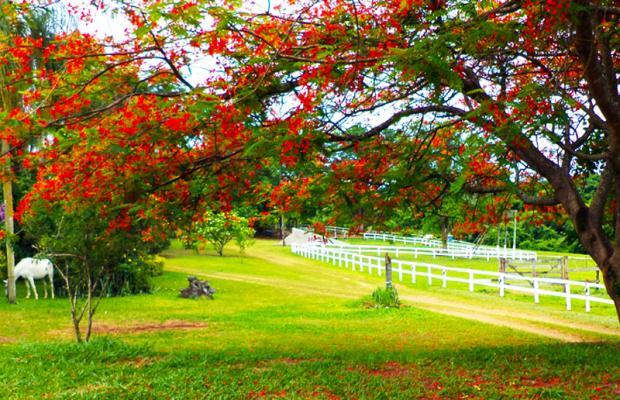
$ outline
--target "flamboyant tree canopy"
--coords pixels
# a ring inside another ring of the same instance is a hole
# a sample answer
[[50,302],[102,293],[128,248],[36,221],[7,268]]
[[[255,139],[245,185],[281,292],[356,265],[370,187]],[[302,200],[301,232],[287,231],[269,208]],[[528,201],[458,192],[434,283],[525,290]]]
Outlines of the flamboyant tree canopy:
[[[79,21],[77,29],[61,33],[50,42],[10,35],[1,41],[0,63],[22,65],[9,73],[5,86],[21,92],[24,103],[12,110],[1,110],[2,133],[23,157],[23,166],[37,171],[37,183],[20,204],[19,215],[31,213],[35,202],[61,203],[68,211],[87,204],[109,220],[109,230],[142,229],[147,240],[153,227],[143,221],[180,221],[216,204],[225,209],[236,203],[268,197],[261,207],[296,212],[311,204],[349,222],[377,221],[405,208],[413,213],[457,214],[457,231],[474,232],[500,219],[514,197],[550,216],[564,215],[572,222],[583,245],[603,271],[609,294],[620,308],[620,153],[620,100],[618,88],[620,9],[613,0],[509,0],[501,1],[361,0],[293,1],[271,5],[212,0],[180,1],[163,0],[95,1],[87,5],[66,0],[66,9]],[[85,33],[101,12],[125,27],[124,33],[112,35]],[[16,23],[28,8],[45,7],[47,2],[3,2],[2,10],[9,23]],[[37,66],[30,62],[33,52],[43,55]]]

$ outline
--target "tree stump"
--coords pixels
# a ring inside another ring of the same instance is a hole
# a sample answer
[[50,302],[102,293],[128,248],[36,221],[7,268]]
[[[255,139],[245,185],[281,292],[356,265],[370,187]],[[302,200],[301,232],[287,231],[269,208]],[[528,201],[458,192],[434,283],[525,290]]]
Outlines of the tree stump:
[[196,277],[192,276],[188,276],[189,287],[185,288],[180,291],[180,296],[184,298],[189,298],[196,299],[205,296],[210,299],[213,299],[213,295],[216,291],[210,285],[208,281],[199,281]]

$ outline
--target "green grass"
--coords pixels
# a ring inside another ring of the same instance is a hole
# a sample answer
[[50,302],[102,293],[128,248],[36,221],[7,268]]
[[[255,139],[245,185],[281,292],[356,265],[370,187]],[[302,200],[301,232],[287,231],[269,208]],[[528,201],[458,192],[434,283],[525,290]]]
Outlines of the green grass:
[[[376,399],[460,398],[615,398],[620,390],[620,337],[605,333],[619,326],[612,313],[587,314],[566,312],[552,304],[536,306],[511,298],[499,300],[496,295],[417,285],[397,285],[405,307],[398,309],[367,309],[363,301],[382,282],[379,278],[291,255],[289,250],[268,241],[260,241],[243,256],[233,249],[224,257],[200,255],[174,247],[163,254],[166,273],[156,279],[154,294],[105,299],[96,318],[96,341],[82,346],[72,343],[67,300],[20,300],[16,306],[0,303],[0,381],[4,383],[0,398],[15,399],[116,398],[225,399],[263,398]],[[431,302],[442,306],[489,308],[491,298],[500,313],[523,325],[568,334],[576,334],[592,343],[569,344],[525,330],[488,324],[432,311]],[[217,290],[214,301],[181,299],[177,295],[191,273],[208,280]],[[525,321],[528,316],[552,317],[552,321]]]

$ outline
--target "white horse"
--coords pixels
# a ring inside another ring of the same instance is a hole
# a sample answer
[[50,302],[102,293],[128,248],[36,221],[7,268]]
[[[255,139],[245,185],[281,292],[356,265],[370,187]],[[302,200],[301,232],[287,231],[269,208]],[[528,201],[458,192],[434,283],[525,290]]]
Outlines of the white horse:
[[[15,281],[22,276],[26,282],[27,294],[26,298],[30,298],[30,287],[32,287],[36,299],[38,299],[38,295],[34,281],[36,279],[40,279],[49,278],[51,289],[51,297],[54,298],[53,273],[54,266],[49,259],[24,258],[18,262],[14,269],[14,276]],[[44,287],[44,297],[47,298],[47,286],[45,280],[43,281]],[[7,285],[8,281],[4,280],[5,285]]]

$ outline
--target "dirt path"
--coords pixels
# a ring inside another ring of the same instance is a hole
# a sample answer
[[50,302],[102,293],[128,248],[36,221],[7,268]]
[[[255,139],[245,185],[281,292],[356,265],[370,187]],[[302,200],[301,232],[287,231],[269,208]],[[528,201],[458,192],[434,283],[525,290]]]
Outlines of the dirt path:
[[[514,323],[524,328],[538,324],[553,325],[561,329],[587,332],[620,337],[620,329],[609,328],[604,326],[588,325],[582,323],[569,321],[551,316],[544,313],[544,310],[534,313],[533,312],[513,311],[506,307],[496,304],[491,307],[482,307],[474,305],[447,301],[436,296],[430,296],[417,294],[413,295],[409,295],[405,294],[402,298],[421,308],[426,308],[433,311],[446,313],[450,312],[461,315],[465,318],[475,319],[483,321],[490,318],[510,324]],[[579,332],[562,334],[568,338],[572,336],[582,337]]]
[[565,342],[583,342],[590,341],[588,338],[582,335],[564,332],[562,329],[538,325],[541,323],[556,325],[556,321],[547,320],[533,322],[507,316],[506,311],[471,306],[461,307],[452,303],[447,304],[436,298],[423,296],[401,295],[402,300],[419,308],[434,312],[466,319],[509,328],[543,336]]

